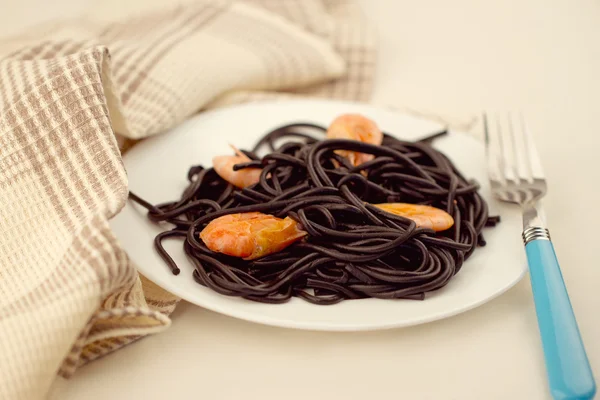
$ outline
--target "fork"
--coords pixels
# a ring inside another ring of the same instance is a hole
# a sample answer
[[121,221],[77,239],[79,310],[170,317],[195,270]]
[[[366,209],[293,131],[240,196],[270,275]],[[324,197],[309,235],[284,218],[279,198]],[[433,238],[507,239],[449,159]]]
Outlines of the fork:
[[522,235],[528,262],[534,301],[543,348],[550,391],[554,399],[592,399],[597,390],[589,363],[549,233],[545,226],[539,202],[547,192],[547,187],[540,161],[531,136],[522,115],[509,114],[502,118],[490,118],[484,113],[483,118],[489,179],[494,197],[502,201],[520,205],[523,216],[523,230]]

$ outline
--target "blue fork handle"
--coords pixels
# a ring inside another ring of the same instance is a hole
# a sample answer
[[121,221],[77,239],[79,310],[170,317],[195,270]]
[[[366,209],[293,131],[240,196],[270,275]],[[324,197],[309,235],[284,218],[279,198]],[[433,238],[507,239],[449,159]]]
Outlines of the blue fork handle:
[[594,379],[560,269],[551,240],[531,240],[526,246],[532,288],[539,328],[543,345],[546,365],[551,393],[554,399],[567,400],[583,400],[592,399],[597,391]]

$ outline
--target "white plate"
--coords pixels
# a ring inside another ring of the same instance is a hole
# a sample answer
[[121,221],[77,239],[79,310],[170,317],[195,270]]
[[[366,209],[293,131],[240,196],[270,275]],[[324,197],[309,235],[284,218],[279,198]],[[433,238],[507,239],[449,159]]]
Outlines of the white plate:
[[[468,177],[473,177],[481,183],[484,197],[489,200],[492,213],[500,213],[503,221],[495,228],[484,231],[488,246],[479,248],[447,286],[433,293],[428,293],[425,301],[364,299],[346,301],[330,306],[317,306],[296,298],[285,304],[271,305],[220,295],[196,283],[192,277],[193,267],[184,255],[180,240],[165,241],[165,246],[182,269],[182,274],[174,276],[153,248],[153,238],[163,229],[147,220],[144,209],[129,201],[123,211],[111,222],[114,231],[137,266],[140,272],[158,285],[192,303],[223,314],[264,324],[302,329],[338,331],[372,330],[413,325],[448,317],[481,305],[504,292],[520,280],[526,271],[523,247],[520,238],[520,217],[515,209],[492,201],[484,170],[484,149],[479,141],[469,136],[452,132],[446,137],[436,141],[435,146],[446,153]],[[186,177],[189,166],[197,164],[210,165],[213,155],[230,153],[229,143],[248,148],[264,133],[280,125],[298,121],[309,121],[326,126],[338,114],[349,112],[360,112],[374,119],[383,130],[393,133],[404,139],[412,140],[440,130],[441,126],[433,122],[362,104],[324,101],[292,101],[279,103],[258,103],[203,113],[167,133],[147,140],[134,147],[124,158],[132,191],[152,203],[164,202],[178,198],[187,183]]]

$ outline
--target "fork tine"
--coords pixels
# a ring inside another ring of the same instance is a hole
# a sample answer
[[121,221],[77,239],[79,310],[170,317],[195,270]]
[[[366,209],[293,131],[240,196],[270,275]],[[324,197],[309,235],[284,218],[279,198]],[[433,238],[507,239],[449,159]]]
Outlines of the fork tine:
[[527,174],[530,182],[533,182],[534,178],[532,163],[533,156],[532,158],[531,147],[532,143],[529,143],[529,137],[522,112],[519,112],[519,124],[521,137],[522,141],[525,165]]
[[506,131],[502,126],[501,119],[496,115],[496,121],[497,133],[499,144],[499,148],[500,166],[505,183],[513,177],[513,172],[511,167],[512,161],[510,156],[511,152],[510,145],[510,135],[507,138]]
[[518,113],[520,114],[520,120],[521,130],[523,138],[524,144],[525,154],[529,171],[532,181],[536,179],[544,179],[544,175],[543,170],[539,156],[534,142],[530,131],[524,117],[522,113]]
[[498,142],[498,137],[497,132],[493,132],[488,120],[488,114],[484,112],[483,115],[483,120],[485,140],[488,174],[491,180],[499,184],[504,184],[505,178],[501,163],[501,159],[498,153],[501,147]]
[[526,145],[526,138],[524,134],[522,124],[516,122],[514,114],[509,113],[507,117],[509,122],[513,156],[512,163],[513,172],[515,176],[516,182],[520,182],[524,181],[529,182],[534,182],[530,171],[530,163],[528,159],[529,157]]

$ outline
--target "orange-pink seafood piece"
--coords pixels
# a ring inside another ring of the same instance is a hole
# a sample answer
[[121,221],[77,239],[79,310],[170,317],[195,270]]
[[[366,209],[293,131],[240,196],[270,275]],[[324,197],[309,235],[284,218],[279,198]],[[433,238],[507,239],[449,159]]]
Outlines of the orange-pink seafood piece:
[[260,168],[246,168],[236,171],[233,170],[234,165],[252,161],[247,156],[235,147],[231,146],[237,155],[221,156],[217,156],[213,158],[213,167],[216,173],[223,179],[239,188],[244,188],[252,185],[258,182],[262,171]]
[[[383,138],[383,134],[374,121],[368,118],[358,114],[344,114],[337,117],[330,125],[327,130],[326,139],[344,139],[353,140],[369,144],[377,145],[381,145]],[[335,151],[349,160],[352,165],[356,166],[373,159],[374,155],[357,152],[342,150]]]
[[282,250],[288,246],[304,237],[307,233],[299,228],[297,222],[288,217],[283,219],[258,212],[249,212],[222,216],[211,221],[200,233],[200,237],[210,250],[232,256],[250,260],[262,257]]
[[402,216],[413,220],[420,227],[432,229],[436,231],[443,231],[448,229],[453,226],[454,222],[453,217],[443,210],[430,206],[405,203],[384,203],[382,204],[373,204],[378,208],[396,215]]

